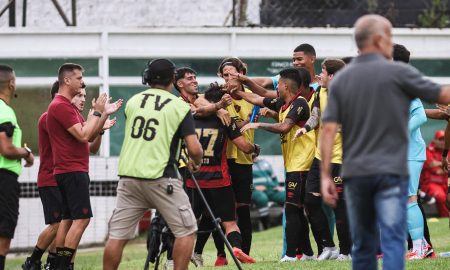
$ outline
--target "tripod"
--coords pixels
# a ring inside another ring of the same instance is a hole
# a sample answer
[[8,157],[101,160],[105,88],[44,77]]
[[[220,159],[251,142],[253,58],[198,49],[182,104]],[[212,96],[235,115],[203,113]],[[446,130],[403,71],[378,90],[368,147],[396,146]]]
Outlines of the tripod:
[[[210,216],[215,228],[219,233],[225,244],[225,245],[233,259],[238,269],[239,270],[243,270],[242,266],[240,262],[236,257],[233,252],[232,247],[225,235],[220,225],[221,221],[220,218],[216,218],[213,213],[206,199],[203,194],[199,185],[194,175],[191,172],[191,177],[200,196],[205,206],[207,211]],[[145,263],[144,270],[148,270],[149,262],[156,262],[155,266],[155,270],[158,269],[159,262],[159,258],[162,252],[166,250],[163,245],[163,240],[157,243],[159,243],[158,249],[155,254],[155,251],[150,252],[150,249]],[[180,156],[187,165],[188,163],[187,158],[183,155]],[[161,231],[162,233],[162,229],[158,229]],[[153,220],[152,225],[153,227]],[[198,232],[201,233],[203,232]]]

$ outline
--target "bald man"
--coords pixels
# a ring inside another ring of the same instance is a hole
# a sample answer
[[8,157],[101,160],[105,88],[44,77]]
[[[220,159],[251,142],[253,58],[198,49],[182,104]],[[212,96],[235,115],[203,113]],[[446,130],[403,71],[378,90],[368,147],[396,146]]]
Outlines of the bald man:
[[323,128],[320,139],[322,159],[321,170],[321,190],[324,201],[334,207],[338,198],[335,185],[332,180],[330,163],[333,143],[339,126],[342,132],[344,160],[341,173],[345,183],[344,192],[346,200],[351,234],[353,242],[352,255],[352,269],[377,270],[376,250],[377,223],[381,230],[381,247],[384,253],[383,262],[383,269],[404,269],[408,183],[408,172],[407,161],[409,108],[412,100],[417,97],[431,103],[450,103],[450,86],[442,87],[426,79],[416,69],[403,63],[390,61],[393,50],[391,24],[388,20],[378,15],[365,15],[355,22],[355,40],[360,53],[353,61],[334,78],[329,87],[328,105],[323,116]]

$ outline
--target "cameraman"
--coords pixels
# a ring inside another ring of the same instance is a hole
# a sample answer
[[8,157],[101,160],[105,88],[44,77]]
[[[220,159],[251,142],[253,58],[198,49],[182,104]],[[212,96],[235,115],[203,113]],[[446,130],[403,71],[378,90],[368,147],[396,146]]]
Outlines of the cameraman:
[[109,238],[106,244],[103,260],[104,269],[117,269],[120,263],[123,250],[128,240],[133,237],[137,223],[148,208],[155,208],[161,213],[175,237],[173,253],[175,270],[186,270],[191,256],[197,228],[196,221],[187,196],[183,189],[183,184],[177,171],[181,139],[184,139],[189,154],[192,159],[188,165],[196,172],[200,167],[203,151],[194,129],[194,121],[188,104],[169,92],[173,87],[175,65],[167,59],[157,59],[150,62],[143,74],[143,84],[149,84],[151,88],[135,95],[128,101],[125,110],[126,119],[125,134],[119,161],[119,172],[120,179],[117,190],[117,200],[115,209],[109,223]]

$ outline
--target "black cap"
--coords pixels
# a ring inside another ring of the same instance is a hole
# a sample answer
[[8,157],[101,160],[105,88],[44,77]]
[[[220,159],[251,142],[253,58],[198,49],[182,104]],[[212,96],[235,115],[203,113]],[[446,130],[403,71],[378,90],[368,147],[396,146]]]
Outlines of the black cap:
[[167,59],[156,59],[149,62],[147,67],[144,71],[143,78],[144,79],[146,83],[150,83],[151,81],[158,80],[163,80],[171,78],[174,76],[175,67],[174,63]]

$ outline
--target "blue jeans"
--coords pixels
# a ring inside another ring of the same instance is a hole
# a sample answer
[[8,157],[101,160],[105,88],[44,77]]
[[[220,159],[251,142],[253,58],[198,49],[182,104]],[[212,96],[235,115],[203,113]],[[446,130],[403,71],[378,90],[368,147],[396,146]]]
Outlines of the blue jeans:
[[344,192],[347,203],[347,208],[351,235],[353,243],[352,252],[352,266],[353,270],[377,270],[377,260],[376,256],[378,239],[378,228],[380,229],[381,237],[381,248],[384,253],[383,260],[383,270],[399,270],[404,269],[405,247],[407,228],[406,218],[407,214],[408,176],[386,175],[372,175],[370,176],[345,178]]

